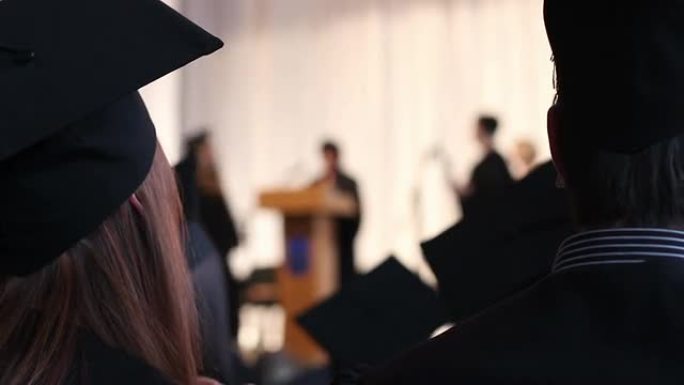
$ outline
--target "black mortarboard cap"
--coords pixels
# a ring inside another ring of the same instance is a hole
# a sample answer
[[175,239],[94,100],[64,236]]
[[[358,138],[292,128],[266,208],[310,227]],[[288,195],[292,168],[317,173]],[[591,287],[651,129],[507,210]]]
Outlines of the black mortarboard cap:
[[545,22],[555,61],[561,98],[559,105],[571,130],[577,130],[584,144],[598,149],[627,154],[638,152],[649,146],[684,133],[684,26],[684,0],[637,0],[631,1],[609,0],[545,0]]
[[529,286],[549,273],[558,247],[562,240],[572,232],[569,204],[566,192],[555,187],[556,171],[550,162],[535,170],[523,180],[501,191],[499,195],[484,197],[466,218],[434,239],[422,244],[424,254],[438,280],[439,296],[448,310],[451,321],[457,322],[474,315]]
[[339,293],[299,317],[299,322],[317,342],[325,348],[336,362],[351,366],[361,364],[371,365],[381,363],[423,341],[428,339],[435,330],[444,323],[444,313],[435,291],[426,285],[394,258],[390,258],[376,269],[344,286]]
[[40,269],[94,230],[139,187],[149,171],[156,148],[156,137],[152,123],[137,90],[143,86],[222,46],[222,42],[157,0],[62,0],[3,0],[0,6],[0,275],[24,275]]

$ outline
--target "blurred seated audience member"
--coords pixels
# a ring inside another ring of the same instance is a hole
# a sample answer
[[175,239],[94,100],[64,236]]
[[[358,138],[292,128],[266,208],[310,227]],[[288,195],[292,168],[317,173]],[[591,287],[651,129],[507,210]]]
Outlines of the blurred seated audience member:
[[325,141],[321,147],[321,153],[325,166],[324,174],[314,182],[313,186],[327,185],[338,191],[349,195],[356,201],[358,209],[357,215],[353,217],[340,217],[336,218],[336,225],[339,266],[339,284],[344,285],[354,279],[357,274],[355,266],[355,256],[354,247],[356,236],[359,230],[362,216],[359,191],[357,182],[350,176],[341,169],[341,149],[337,144],[331,141]]
[[[204,133],[188,141],[188,152],[195,160],[199,202],[199,221],[203,226],[221,258],[226,261],[230,251],[238,245],[239,239],[236,227],[229,207],[221,185],[215,158],[213,153],[209,133]],[[229,318],[233,340],[237,337],[239,328],[240,286],[231,271],[229,263],[225,262],[222,267],[226,272],[228,280],[229,307],[230,311]]]
[[154,127],[137,89],[222,46],[220,41],[157,0],[123,0],[93,3],[82,0],[65,0],[58,3],[46,0],[10,1],[1,3],[0,82],[0,181],[0,385],[112,385],[116,384],[175,385],[218,384],[213,380],[200,377],[199,344],[195,303],[181,239],[182,212],[173,173],[157,141]]
[[679,384],[683,382],[684,308],[681,300],[684,295],[684,145],[684,24],[684,6],[679,0],[586,2],[570,0],[546,0],[544,14],[557,72],[557,103],[550,109],[548,129],[552,155],[559,174],[558,186],[566,186],[572,198],[580,232],[561,244],[550,275],[531,288],[459,324],[455,328],[392,363],[368,374],[361,383],[374,385],[455,384]]
[[199,204],[201,218],[209,234],[217,248],[221,256],[227,255],[230,250],[238,245],[238,234],[229,207],[226,202],[221,184],[215,156],[211,144],[211,136],[206,132],[191,139],[188,143],[188,152],[193,154],[196,160],[197,172],[197,181],[199,189]]
[[472,173],[469,183],[464,187],[459,188],[458,192],[462,201],[464,216],[468,215],[474,205],[483,198],[499,192],[504,188],[510,185],[513,181],[505,160],[498,152],[495,147],[495,137],[499,127],[499,121],[493,116],[482,115],[478,119],[475,132],[477,141],[484,155],[480,162],[476,165]]
[[518,180],[522,179],[530,173],[535,168],[537,160],[537,151],[533,143],[528,140],[520,140],[516,143],[511,161],[511,167],[513,175]]
[[231,337],[229,287],[225,260],[220,255],[200,222],[199,207],[199,196],[196,178],[196,161],[195,154],[191,152],[176,167],[187,226],[186,254],[193,280],[199,313],[202,339],[203,370],[204,374],[228,384],[235,384],[235,373],[238,354],[235,350],[235,340]]

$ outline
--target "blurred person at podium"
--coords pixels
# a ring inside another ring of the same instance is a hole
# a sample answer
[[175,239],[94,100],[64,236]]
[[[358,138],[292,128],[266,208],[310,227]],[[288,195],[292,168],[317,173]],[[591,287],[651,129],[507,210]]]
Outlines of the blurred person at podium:
[[359,229],[361,220],[361,205],[357,182],[350,176],[341,169],[341,149],[334,141],[325,141],[321,147],[321,153],[325,166],[324,173],[313,183],[313,187],[321,187],[325,186],[352,197],[356,203],[358,208],[356,216],[350,217],[336,217],[337,248],[339,263],[339,283],[341,287],[349,282],[356,276],[354,246],[355,239]]
[[513,180],[505,160],[496,149],[495,144],[495,137],[499,127],[499,123],[496,117],[488,115],[482,115],[477,119],[476,132],[476,138],[484,155],[480,162],[476,165],[472,173],[470,181],[466,186],[457,188],[462,203],[464,215],[465,216],[486,197],[493,195],[512,184]]

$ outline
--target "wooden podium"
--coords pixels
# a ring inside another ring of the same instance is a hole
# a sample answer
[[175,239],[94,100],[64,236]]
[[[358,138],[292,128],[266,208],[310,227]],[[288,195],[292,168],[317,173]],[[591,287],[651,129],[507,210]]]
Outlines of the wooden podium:
[[318,366],[328,363],[327,355],[296,322],[296,317],[335,292],[338,286],[338,260],[334,217],[357,216],[357,205],[353,197],[337,192],[326,185],[298,191],[278,190],[261,193],[260,207],[278,210],[285,216],[285,248],[286,254],[283,265],[278,269],[278,285],[280,301],[287,315],[285,342],[285,351],[302,365],[309,366]]

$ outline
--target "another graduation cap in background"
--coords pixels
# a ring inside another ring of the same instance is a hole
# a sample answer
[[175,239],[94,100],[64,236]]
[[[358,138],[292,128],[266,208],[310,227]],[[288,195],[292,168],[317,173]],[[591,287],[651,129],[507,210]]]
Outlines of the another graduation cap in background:
[[351,366],[360,364],[371,365],[382,363],[419,343],[428,339],[434,331],[444,323],[444,313],[436,293],[394,258],[390,258],[378,268],[367,274],[356,279],[331,298],[299,317],[299,322],[329,353],[336,362]]
[[55,259],[92,231],[129,198],[145,179],[152,163],[157,144],[154,128],[137,89],[222,46],[222,42],[157,0],[3,0],[0,7],[0,275],[24,275],[38,270]]
[[458,321],[473,315],[527,287],[549,273],[559,244],[572,230],[568,198],[566,192],[555,187],[556,171],[550,162],[536,169],[522,181],[502,191],[500,195],[486,198],[468,217],[436,238],[423,244],[423,251],[438,280],[440,298],[448,309],[452,321]]

